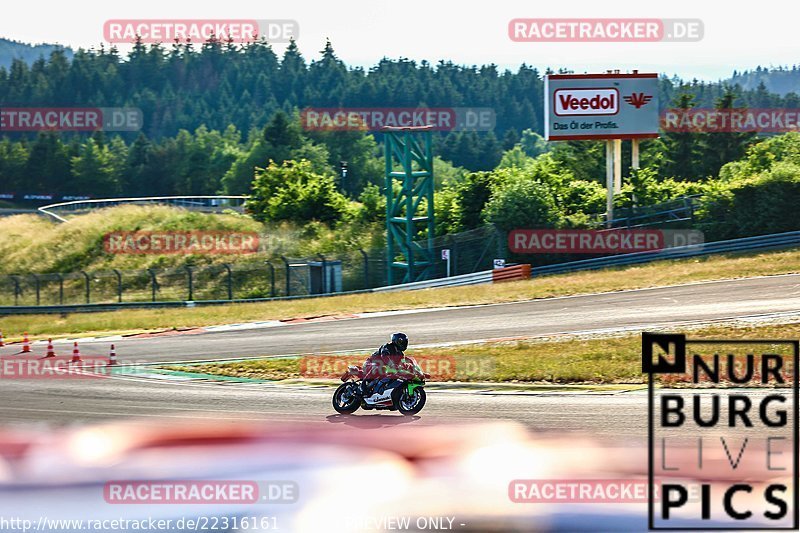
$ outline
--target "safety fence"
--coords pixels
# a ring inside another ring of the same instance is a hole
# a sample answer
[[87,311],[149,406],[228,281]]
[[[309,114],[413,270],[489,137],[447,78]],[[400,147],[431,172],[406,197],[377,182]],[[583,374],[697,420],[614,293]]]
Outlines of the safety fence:
[[386,258],[383,252],[358,250],[335,256],[319,256],[312,258],[288,258],[242,264],[223,264],[165,269],[132,270],[14,275],[0,277],[0,313],[93,311],[125,307],[170,307],[224,303],[228,301],[254,301],[325,296],[347,293],[417,289],[478,284],[526,277],[614,267],[713,254],[775,250],[800,247],[800,231],[682,246],[656,251],[616,255],[533,267],[509,264],[504,270],[492,270],[492,261],[500,252],[501,237],[491,228],[483,228],[452,238],[433,241],[438,250],[448,246],[451,253],[451,275],[447,276],[445,260],[438,261],[436,276],[429,280],[386,288]]
[[650,227],[671,228],[690,228],[694,221],[696,212],[699,208],[701,195],[688,195],[664,202],[645,206],[638,206],[615,208],[614,217],[609,224],[605,213],[596,214],[590,217],[594,226],[598,228],[608,227],[632,229]]
[[658,251],[631,253],[548,265],[532,268],[533,276],[599,269],[645,263],[657,261],[724,253],[735,253],[753,251],[764,251],[791,248],[800,246],[800,231],[793,231],[784,233],[750,237],[670,248]]
[[[441,236],[431,239],[430,245],[433,250],[435,265],[432,278],[436,279],[451,276],[474,273],[492,268],[494,259],[506,257],[506,235],[491,224],[477,228],[458,233]],[[418,241],[419,246],[425,247],[428,245],[427,241]],[[444,259],[443,250],[448,250],[449,260]]]
[[0,306],[39,306],[144,302],[224,300],[228,301],[337,293],[369,288],[380,284],[386,266],[383,258],[357,252],[357,255],[330,260],[320,256],[316,260],[281,258],[277,260],[248,263],[231,263],[163,269],[88,271],[0,276]]
[[[387,264],[385,250],[356,250],[335,254],[301,258],[280,256],[269,260],[203,265],[190,265],[177,268],[130,270],[108,270],[59,273],[35,273],[0,276],[0,306],[49,306],[197,301],[235,301],[287,297],[298,297],[368,290],[387,285]],[[432,240],[436,262],[432,279],[448,277],[447,261],[440,260],[442,249],[450,249],[450,276],[489,270],[503,239],[492,226]]]

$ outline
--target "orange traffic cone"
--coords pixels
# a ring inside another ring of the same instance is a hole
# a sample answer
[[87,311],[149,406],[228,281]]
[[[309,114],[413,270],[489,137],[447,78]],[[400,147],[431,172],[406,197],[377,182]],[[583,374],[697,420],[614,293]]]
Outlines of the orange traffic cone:
[[47,352],[45,357],[48,358],[56,357],[56,355],[54,351],[54,349],[51,338],[48,338]]
[[77,341],[74,342],[74,343],[72,359],[71,358],[71,363],[73,363],[82,362],[81,355],[79,350]]
[[0,331],[0,347],[1,347],[5,346],[3,338],[2,331]]
[[108,366],[113,366],[117,364],[116,354],[115,350],[115,346],[116,345],[112,344],[110,350]]
[[31,352],[29,339],[27,333],[24,333],[23,338],[23,342],[22,349],[20,353],[29,353]]

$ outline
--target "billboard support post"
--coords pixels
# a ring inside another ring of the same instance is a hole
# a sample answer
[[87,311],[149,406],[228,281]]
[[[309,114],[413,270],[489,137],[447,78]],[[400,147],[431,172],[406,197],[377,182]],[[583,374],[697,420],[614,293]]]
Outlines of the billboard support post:
[[622,139],[614,139],[614,193],[617,194],[621,192],[622,180],[622,155],[621,151]]
[[614,168],[612,140],[606,140],[606,181],[607,197],[606,220],[606,225],[611,228],[611,221],[613,217],[614,181]]
[[635,138],[631,140],[632,164],[632,169],[640,169],[639,156],[639,138]]

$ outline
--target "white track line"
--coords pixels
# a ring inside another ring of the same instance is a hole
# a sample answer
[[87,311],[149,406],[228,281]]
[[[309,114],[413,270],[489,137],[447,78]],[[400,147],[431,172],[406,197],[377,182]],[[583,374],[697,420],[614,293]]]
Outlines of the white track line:
[[[726,318],[636,325],[582,330],[560,331],[550,333],[526,336],[497,337],[414,345],[414,349],[435,348],[520,340],[550,339],[555,337],[567,339],[572,337],[595,336],[601,337],[640,331],[644,329],[671,329],[683,327],[689,327],[696,328],[708,325],[716,325],[728,323],[769,321],[771,319],[800,320],[800,311],[783,311],[774,313],[766,313]],[[344,350],[339,350],[319,352],[304,352],[281,354],[246,356],[210,359],[132,363],[119,364],[117,368],[209,363],[218,363],[278,358],[288,358],[308,356],[341,355],[364,353],[373,351],[375,347],[363,347]]]

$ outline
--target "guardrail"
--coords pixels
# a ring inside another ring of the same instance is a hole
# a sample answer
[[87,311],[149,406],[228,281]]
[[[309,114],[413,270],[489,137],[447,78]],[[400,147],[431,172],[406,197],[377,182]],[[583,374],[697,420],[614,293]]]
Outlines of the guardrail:
[[33,209],[15,208],[0,208],[0,217],[7,216],[12,216],[22,214],[36,214],[37,210]]
[[66,219],[52,211],[56,210],[74,212],[94,208],[101,208],[125,204],[139,205],[144,204],[156,204],[169,205],[196,210],[214,212],[226,209],[232,209],[241,210],[244,202],[248,198],[245,196],[163,196],[159,197],[136,197],[77,200],[46,205],[38,208],[39,212],[49,216],[60,222],[66,222]]
[[582,260],[538,267],[532,269],[532,276],[563,273],[576,271],[589,270],[644,263],[662,260],[676,259],[722,253],[731,253],[749,251],[762,251],[800,246],[800,230],[778,234],[750,237],[670,248],[658,251],[642,252]]
[[372,289],[372,292],[389,292],[407,290],[417,290],[422,289],[460,286],[487,283],[492,282],[492,270],[478,272],[436,279],[382,287]]
[[406,290],[415,290],[431,288],[437,288],[461,286],[526,279],[530,277],[531,269],[531,265],[525,264],[509,265],[503,268],[472,273],[442,278],[376,288],[372,289],[372,292],[388,292]]

